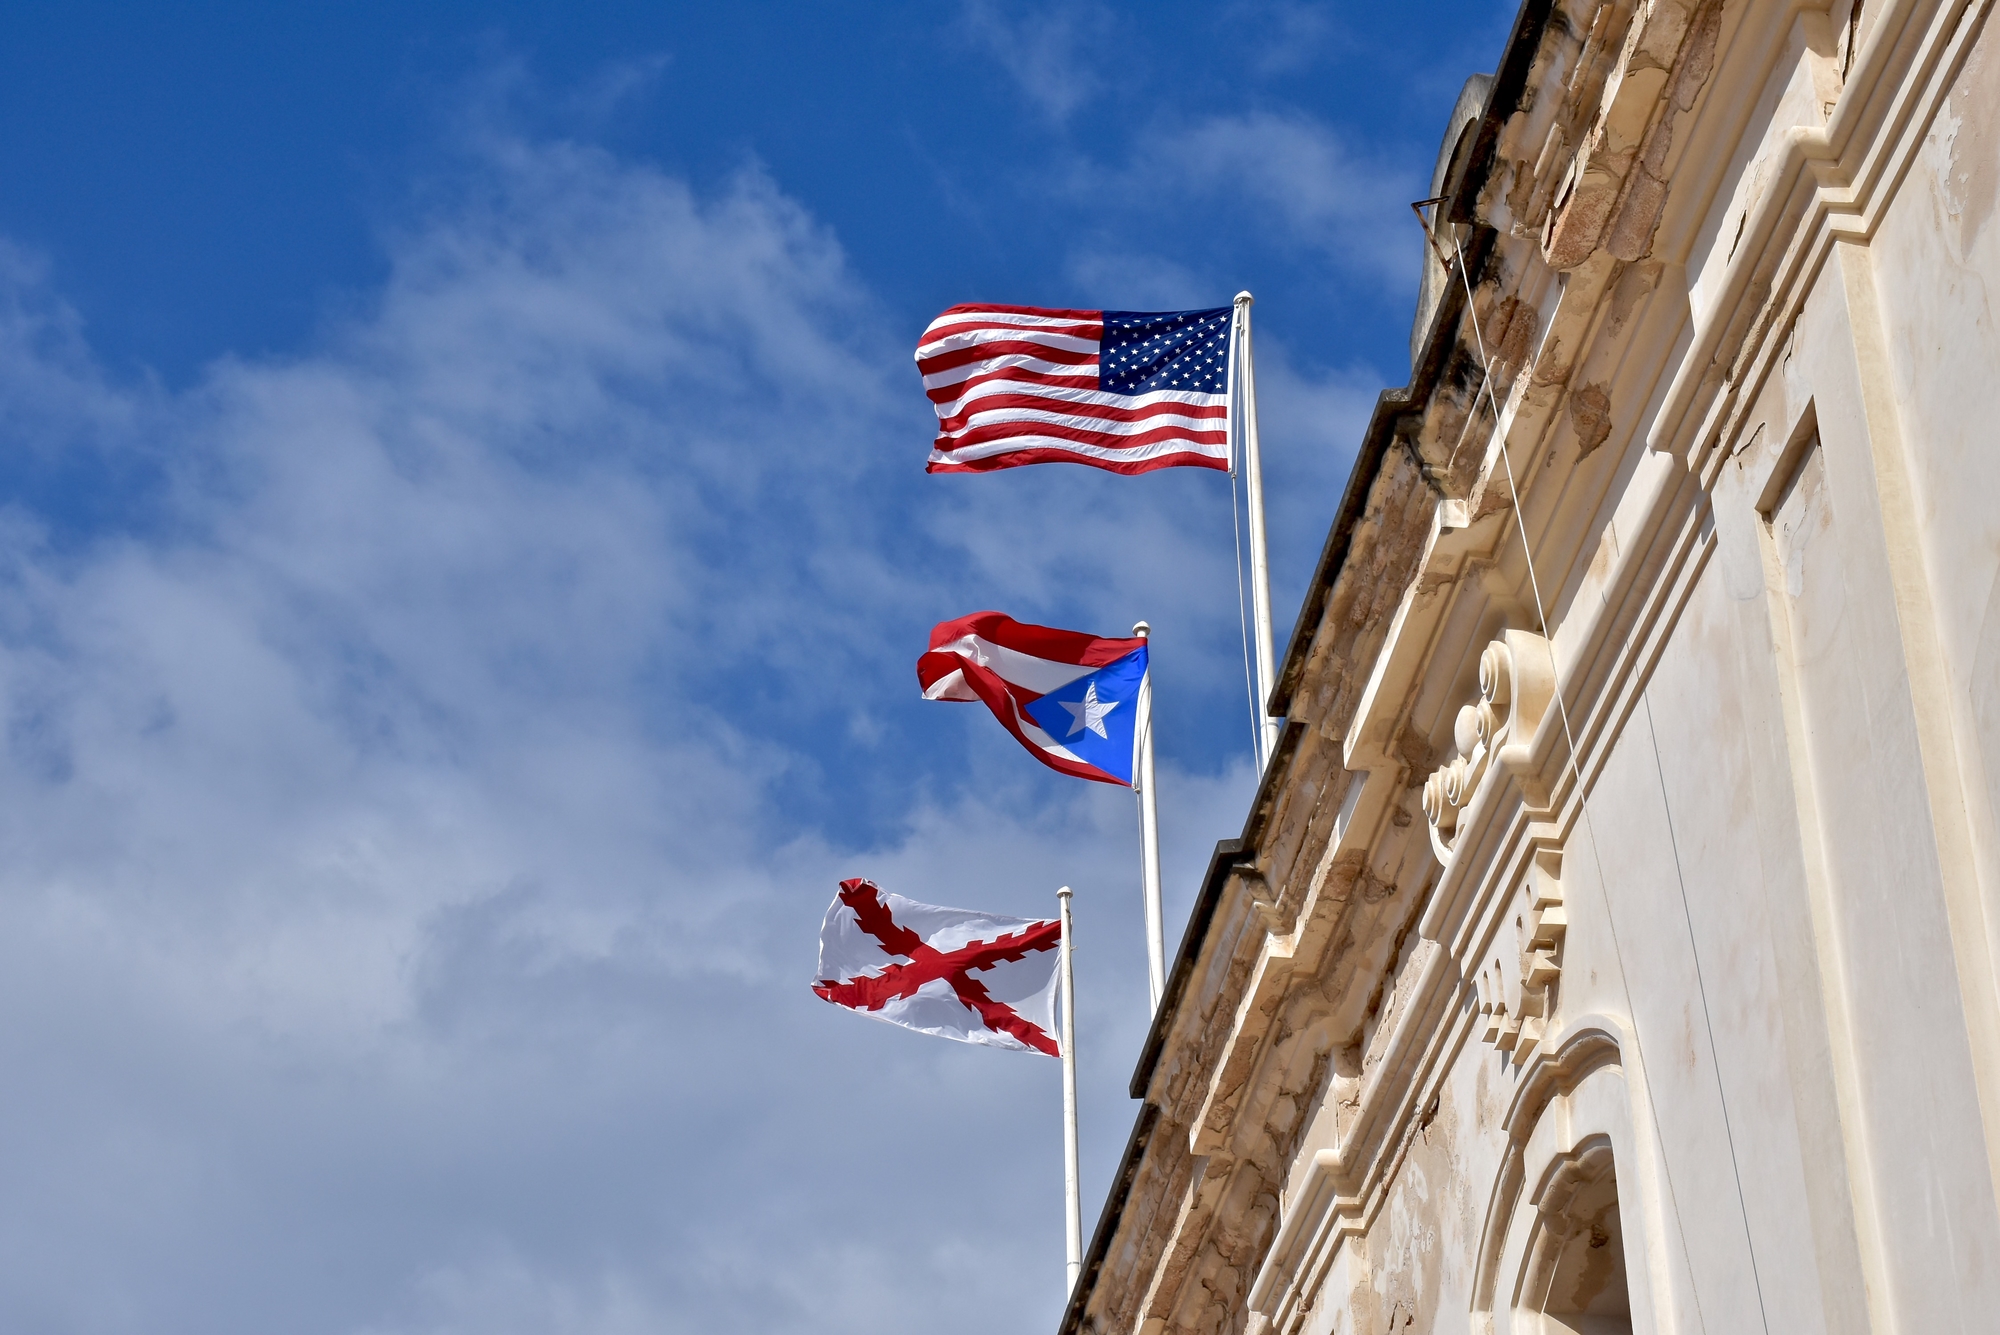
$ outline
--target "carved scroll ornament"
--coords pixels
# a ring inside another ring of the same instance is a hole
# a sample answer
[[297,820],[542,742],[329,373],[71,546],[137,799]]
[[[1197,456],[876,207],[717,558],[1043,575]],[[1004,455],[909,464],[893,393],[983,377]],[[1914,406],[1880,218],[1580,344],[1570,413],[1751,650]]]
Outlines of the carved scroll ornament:
[[1462,813],[1471,803],[1489,769],[1495,766],[1512,771],[1530,788],[1531,800],[1539,804],[1539,785],[1535,783],[1528,750],[1553,695],[1554,671],[1548,641],[1534,632],[1510,630],[1484,648],[1479,661],[1479,699],[1461,708],[1455,721],[1454,739],[1458,755],[1431,775],[1423,787],[1423,807],[1430,824],[1431,844],[1440,861],[1448,863],[1456,845]]

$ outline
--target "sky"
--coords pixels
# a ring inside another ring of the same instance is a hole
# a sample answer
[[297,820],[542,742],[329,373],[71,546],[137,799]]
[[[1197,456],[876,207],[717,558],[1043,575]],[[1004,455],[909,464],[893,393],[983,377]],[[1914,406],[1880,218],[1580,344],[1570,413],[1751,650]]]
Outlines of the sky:
[[973,477],[922,473],[933,424],[910,355],[929,317],[959,300],[1148,310],[1220,305],[1252,289],[1281,651],[1377,392],[1403,383],[1421,240],[1413,217],[1460,83],[1496,61],[1513,11],[1498,4],[574,4],[12,5],[0,57],[0,814],[0,1328],[17,1335],[567,1335],[1053,1331],[1063,1302],[1059,1064],[872,1025],[811,995],[817,929],[839,878],[861,874],[915,900],[1041,917],[1075,885],[1086,1233],[1138,1108],[1124,1093],[1147,1021],[1133,795],[1041,768],[978,707],[923,703],[913,669],[932,623],[980,609],[1113,636],[1151,621],[1170,953],[1214,841],[1238,832],[1253,784],[1227,479],[1194,469],[1130,479],[1062,465]]

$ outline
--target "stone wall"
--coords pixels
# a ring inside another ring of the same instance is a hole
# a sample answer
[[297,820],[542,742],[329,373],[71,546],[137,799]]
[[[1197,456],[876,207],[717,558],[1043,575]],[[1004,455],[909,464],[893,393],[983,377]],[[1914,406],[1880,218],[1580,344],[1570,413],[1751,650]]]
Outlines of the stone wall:
[[2000,1303],[2000,816],[2000,427],[2000,47],[1983,4],[1837,0],[1831,11],[1766,3],[1527,1],[1496,70],[1446,136],[1414,379],[1378,403],[1271,703],[1288,727],[1240,837],[1220,847],[1133,1085],[1142,1115],[1064,1328],[1109,1333],[1532,1331],[1989,1329]]

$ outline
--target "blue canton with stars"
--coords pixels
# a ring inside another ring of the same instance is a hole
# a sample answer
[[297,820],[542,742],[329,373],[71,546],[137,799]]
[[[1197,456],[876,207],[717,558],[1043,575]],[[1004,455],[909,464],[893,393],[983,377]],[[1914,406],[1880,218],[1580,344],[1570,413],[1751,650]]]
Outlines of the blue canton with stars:
[[1227,391],[1227,365],[1232,307],[1191,311],[1161,312],[1103,311],[1099,368],[1100,386],[1105,391],[1134,394],[1168,390],[1221,395]]

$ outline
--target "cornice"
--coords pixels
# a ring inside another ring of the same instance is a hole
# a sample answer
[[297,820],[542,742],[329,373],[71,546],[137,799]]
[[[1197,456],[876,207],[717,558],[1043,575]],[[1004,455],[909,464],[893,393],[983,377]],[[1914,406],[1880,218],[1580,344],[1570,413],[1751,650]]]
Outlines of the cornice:
[[1209,930],[1221,901],[1225,884],[1241,862],[1255,863],[1281,787],[1291,778],[1305,726],[1301,721],[1289,720],[1262,778],[1241,834],[1237,838],[1217,842],[1170,971],[1159,1008],[1155,1011],[1128,1087],[1131,1098],[1144,1099],[1170,1032],[1178,1020],[1198,961],[1208,942]]
[[[1462,1047],[1474,1039],[1474,993],[1459,961],[1488,953],[1501,916],[1490,912],[1528,872],[1537,846],[1564,842],[1583,816],[1575,772],[1554,764],[1552,809],[1537,820],[1520,787],[1499,771],[1490,776],[1467,823],[1482,836],[1456,852],[1417,926],[1421,939],[1438,945],[1415,989],[1423,1000],[1403,1014],[1383,1045],[1383,1060],[1360,1090],[1351,1126],[1333,1151],[1319,1151],[1298,1194],[1306,1213],[1283,1220],[1283,1253],[1275,1243],[1259,1274],[1257,1309],[1275,1317],[1314,1291],[1342,1238],[1367,1231],[1380,1212],[1426,1105]],[[1608,762],[1608,749],[1588,742],[1615,730],[1637,705],[1647,677],[1714,544],[1691,486],[1658,487],[1655,507],[1678,512],[1676,525],[1662,515],[1649,548],[1634,548],[1611,584],[1619,591],[1602,614],[1625,633],[1611,632],[1622,649],[1614,656],[1572,660],[1559,684],[1578,726],[1585,793]],[[1553,763],[1560,749],[1560,723],[1551,710],[1533,748]],[[1568,1020],[1554,1039],[1539,1045],[1534,1060],[1576,1027]],[[1685,472],[1661,459],[1662,468],[1686,481]]]
[[1118,1230],[1159,1111],[1152,1104],[1142,1104],[1133,1126],[1084,1259],[1082,1269],[1070,1295],[1059,1330],[1062,1335],[1072,1335],[1080,1329],[1088,1303],[1104,1265],[1112,1241]]
[[[1651,448],[1680,455],[1712,477],[1710,453],[1727,442],[1782,351],[1781,333],[1789,328],[1836,242],[1872,238],[1897,183],[1907,173],[1923,134],[1985,18],[1991,0],[1909,0],[1881,11],[1822,125],[1793,126],[1778,136],[1772,185],[1743,212],[1741,239],[1724,262],[1711,318],[1699,324],[1648,436]],[[1697,218],[1683,222],[1682,254],[1691,252]],[[1831,60],[1830,35],[1825,35],[1821,58]]]
[[[1824,121],[1774,136],[1762,193],[1744,203],[1739,236],[1717,262],[1703,248],[1720,206],[1737,207],[1734,147],[1789,42],[1825,55],[1824,14],[1804,6],[1733,3],[1722,11],[1715,71],[1684,107],[1669,69],[1650,88],[1667,106],[1631,122],[1635,145],[1673,140],[1654,160],[1667,172],[1646,249],[1629,261],[1600,247],[1560,273],[1540,260],[1549,232],[1491,208],[1499,173],[1522,171],[1521,139],[1544,141],[1553,111],[1525,97],[1538,61],[1562,58],[1550,4],[1524,4],[1471,155],[1446,211],[1474,282],[1447,285],[1408,385],[1378,398],[1268,706],[1292,717],[1239,839],[1218,843],[1130,1088],[1144,1103],[1062,1330],[1082,1330],[1115,1234],[1137,1233],[1127,1212],[1136,1183],[1180,1184],[1146,1216],[1139,1313],[1173,1314],[1183,1289],[1237,1266],[1236,1292],[1285,1327],[1315,1290],[1345,1236],[1372,1226],[1441,1077],[1485,1022],[1465,961],[1492,955],[1497,903],[1575,830],[1591,790],[1715,544],[1705,495],[1833,244],[1870,237],[1986,11],[1988,0],[1893,4],[1877,17]],[[1548,709],[1508,765],[1487,765],[1455,808],[1457,837],[1427,891],[1405,977],[1378,984],[1368,952],[1341,954],[1353,886],[1408,836],[1416,701],[1463,703],[1468,656],[1502,629],[1537,630],[1517,554],[1525,526],[1549,603],[1551,672],[1566,710]],[[1264,1098],[1291,1090],[1353,996],[1397,986],[1351,1080],[1354,1105],[1333,1146],[1310,1153],[1282,1212],[1255,1203],[1284,1182],[1259,1160]],[[1440,497],[1397,605],[1371,608],[1359,633],[1341,610],[1358,582],[1388,472],[1414,457]],[[1520,310],[1531,311],[1537,338],[1496,391],[1490,424],[1467,422],[1475,319],[1502,360]],[[1561,469],[1540,464],[1577,427],[1576,394],[1599,387],[1612,420],[1602,450]],[[1522,1063],[1517,1102],[1562,1073],[1577,1021],[1540,1033]],[[1478,426],[1490,443],[1462,481],[1450,447]],[[1638,189],[1627,175],[1606,207],[1606,237]],[[1518,503],[1503,486],[1503,441],[1525,482]],[[1640,47],[1661,3],[1642,7],[1623,57]],[[1618,541],[1592,564],[1592,535],[1610,525]],[[1606,107],[1648,84],[1607,80]],[[1510,197],[1532,203],[1547,161]],[[1683,39],[1702,6],[1681,6]]]

